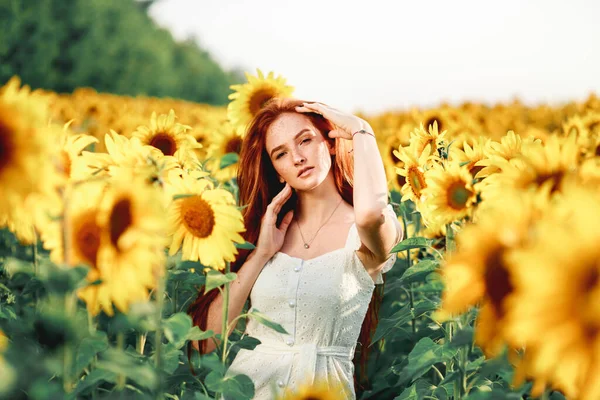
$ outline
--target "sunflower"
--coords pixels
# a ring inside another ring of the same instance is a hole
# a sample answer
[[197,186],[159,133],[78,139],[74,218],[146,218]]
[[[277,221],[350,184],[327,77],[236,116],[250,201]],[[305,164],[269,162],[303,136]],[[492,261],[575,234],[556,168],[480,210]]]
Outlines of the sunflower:
[[149,127],[145,126],[139,126],[132,136],[138,138],[143,145],[148,145],[157,149],[165,156],[173,156],[178,150],[184,150],[191,153],[193,148],[202,148],[201,144],[197,143],[193,136],[186,133],[191,127],[175,122],[175,113],[172,108],[168,115],[162,114],[157,117],[156,112],[152,113]]
[[[449,155],[449,161],[462,165],[464,164],[471,175],[475,177],[482,168],[481,166],[476,165],[478,161],[482,160],[486,157],[484,151],[486,144],[492,140],[483,136],[479,136],[475,138],[471,137],[463,142],[463,149],[454,145],[450,146]],[[472,144],[472,148],[469,143],[470,141]]]
[[433,220],[437,220],[442,224],[448,224],[461,219],[470,215],[472,211],[473,206],[476,201],[476,192],[472,183],[473,179],[467,167],[449,163],[445,169],[441,165],[435,166],[425,173],[426,186],[421,193],[422,195],[421,200],[427,205],[428,219]]
[[45,122],[30,119],[28,112],[21,112],[21,108],[4,102],[4,98],[0,98],[0,187],[2,187],[2,196],[0,196],[0,216],[9,216],[13,209],[23,203],[28,195],[35,193],[48,193],[52,190],[52,186],[55,178],[51,170],[39,166],[51,164],[55,149],[52,145],[49,129],[45,126]]
[[269,72],[266,78],[260,69],[257,69],[257,77],[253,76],[246,72],[247,83],[229,86],[236,92],[230,94],[228,98],[232,101],[228,104],[227,111],[227,115],[230,122],[235,126],[241,126],[243,129],[249,123],[263,106],[270,100],[275,97],[291,97],[294,87],[286,85],[286,79],[280,76],[275,79],[274,72]]
[[523,190],[531,187],[541,189],[546,186],[550,186],[550,195],[560,194],[565,177],[575,174],[581,155],[580,147],[576,144],[576,136],[572,134],[565,138],[555,135],[551,136],[545,143],[541,144],[536,142],[522,148],[522,154],[518,157],[502,164],[502,172],[488,177],[482,182],[480,187],[483,200],[495,199],[499,201],[503,197],[503,192],[509,188],[517,190]]
[[244,129],[239,127],[235,127],[227,122],[215,131],[213,138],[213,144],[209,150],[208,157],[212,160],[208,163],[212,176],[220,182],[226,182],[237,176],[238,168],[238,163],[234,163],[229,165],[224,168],[220,168],[223,157],[233,152],[239,156],[243,139]]
[[439,134],[437,122],[436,120],[429,128],[429,130],[423,128],[423,123],[420,127],[415,129],[411,132],[409,141],[411,146],[414,146],[416,152],[419,154],[429,145],[431,146],[431,152],[432,158],[440,158],[441,156],[440,152],[446,145],[446,130]]
[[55,163],[60,174],[63,178],[68,180],[82,175],[75,171],[77,164],[75,161],[80,155],[82,151],[92,143],[96,143],[99,141],[95,137],[85,134],[73,134],[69,128],[73,120],[71,120],[64,125],[62,133],[59,137],[59,141],[60,151],[58,159]]
[[184,174],[181,178],[173,177],[170,181],[169,192],[175,195],[187,195],[182,198],[174,198],[168,210],[168,232],[172,239],[170,246],[169,254],[173,255],[182,247],[182,259],[201,262],[204,266],[219,269],[225,269],[225,261],[234,262],[238,251],[232,242],[244,243],[244,238],[240,235],[245,229],[242,215],[235,205],[235,199],[231,193],[223,189],[213,189],[211,182],[205,179],[197,179]]
[[483,151],[485,156],[482,160],[476,162],[475,166],[481,168],[477,174],[477,177],[483,178],[501,170],[501,165],[505,161],[509,161],[520,155],[524,143],[531,145],[532,143],[541,144],[541,141],[530,138],[524,140],[517,134],[513,130],[509,130],[506,135],[501,138],[499,143],[495,141],[487,141]]
[[[43,226],[40,233],[45,249],[50,250],[50,258],[54,263],[74,266],[80,264],[89,265],[92,269],[97,268],[98,251],[100,247],[102,226],[99,204],[106,188],[106,183],[97,181],[93,181],[73,187],[67,187],[65,193],[67,212],[65,216],[57,215],[47,215],[48,220]],[[63,243],[63,229],[67,232],[68,244]],[[63,250],[66,245],[70,251],[65,255]]]
[[513,293],[514,289],[512,265],[507,261],[507,255],[515,249],[525,246],[531,239],[533,225],[542,209],[535,196],[510,191],[506,196],[502,205],[489,206],[477,222],[464,226],[456,238],[456,251],[449,254],[440,269],[445,288],[442,294],[442,301],[439,314],[449,316],[466,312],[469,308],[478,304],[481,308],[476,325],[475,340],[489,358],[500,353],[504,343],[504,319],[507,313],[506,301]]
[[536,349],[529,373],[542,378],[549,378],[552,384],[564,391],[567,398],[590,399],[600,398],[600,382],[597,378],[600,373],[600,308],[600,249],[597,244],[600,237],[600,202],[595,190],[571,188],[568,195],[564,197],[561,206],[569,209],[568,218],[551,213],[539,222],[538,239],[530,246],[516,250],[507,258],[513,265],[514,297],[507,303],[509,310],[507,334],[511,340]]
[[394,155],[404,164],[402,168],[396,167],[396,173],[405,178],[405,184],[401,187],[402,201],[409,199],[416,203],[420,201],[422,191],[426,186],[425,175],[425,171],[431,152],[431,145],[427,145],[422,151],[417,151],[414,144],[407,147],[401,147],[397,150],[393,151]]
[[165,248],[167,244],[162,196],[158,189],[138,180],[123,179],[111,181],[110,189],[105,193],[101,206],[102,220],[101,231],[102,235],[97,257],[97,266],[87,278],[91,282],[99,278],[103,280],[101,284],[88,286],[80,290],[78,294],[86,303],[92,315],[97,315],[102,308],[107,315],[113,315],[111,303],[122,312],[127,313],[130,303],[148,301],[150,290],[156,287],[157,278],[164,274]]
[[122,175],[127,176],[141,177],[147,180],[164,182],[170,171],[179,167],[176,157],[165,156],[154,147],[142,144],[140,140],[136,137],[129,139],[111,130],[111,134],[105,134],[105,143],[108,154],[83,151],[81,157],[77,162],[82,165],[77,169],[81,169],[83,175],[105,175],[113,177],[117,177]]
[[320,379],[313,382],[308,381],[304,384],[299,385],[298,389],[294,390],[288,388],[275,398],[278,400],[347,400],[350,396],[350,389],[338,381],[332,382],[326,379]]

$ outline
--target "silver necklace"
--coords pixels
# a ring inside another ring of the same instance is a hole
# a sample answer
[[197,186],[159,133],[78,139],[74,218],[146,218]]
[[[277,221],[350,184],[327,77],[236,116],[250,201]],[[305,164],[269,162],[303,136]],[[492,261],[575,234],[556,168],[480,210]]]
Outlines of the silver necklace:
[[303,236],[299,225],[297,219],[296,222],[297,225],[303,241],[304,243],[304,248],[307,249],[310,247],[310,243],[312,243],[316,237],[321,228],[329,221],[343,200],[343,197],[335,208],[330,216],[319,228],[309,243],[305,241]]

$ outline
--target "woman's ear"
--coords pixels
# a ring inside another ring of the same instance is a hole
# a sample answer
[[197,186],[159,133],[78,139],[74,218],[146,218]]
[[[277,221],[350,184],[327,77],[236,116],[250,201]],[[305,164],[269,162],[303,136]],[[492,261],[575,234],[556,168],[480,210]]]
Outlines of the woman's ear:
[[286,182],[285,181],[280,175],[279,180],[279,182],[282,183]]

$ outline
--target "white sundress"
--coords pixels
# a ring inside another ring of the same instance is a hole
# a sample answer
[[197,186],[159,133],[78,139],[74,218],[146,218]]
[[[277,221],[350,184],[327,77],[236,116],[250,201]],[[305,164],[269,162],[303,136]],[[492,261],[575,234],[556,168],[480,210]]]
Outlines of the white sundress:
[[[282,325],[289,334],[282,334],[251,319],[247,323],[246,333],[262,342],[254,350],[240,349],[227,372],[228,377],[243,373],[251,378],[255,386],[255,400],[274,399],[287,388],[293,390],[304,384],[311,384],[318,380],[327,380],[328,384],[342,382],[351,394],[351,400],[356,398],[353,381],[354,367],[352,360],[363,321],[376,283],[383,283],[381,273],[373,281],[355,252],[362,244],[354,223],[349,231],[345,246],[311,259],[305,260],[278,252],[267,262],[258,277],[250,294],[252,308],[266,315],[269,319]],[[382,273],[390,271],[398,255],[392,254],[382,269]],[[394,218],[399,234],[402,227],[389,203],[386,210]]]

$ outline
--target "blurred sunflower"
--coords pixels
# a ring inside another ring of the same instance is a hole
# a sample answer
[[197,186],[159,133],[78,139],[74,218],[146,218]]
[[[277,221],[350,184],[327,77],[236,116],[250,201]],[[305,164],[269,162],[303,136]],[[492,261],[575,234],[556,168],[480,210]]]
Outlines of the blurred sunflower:
[[506,301],[514,292],[513,268],[507,259],[507,254],[517,248],[525,246],[531,239],[533,225],[543,206],[538,204],[535,196],[512,192],[506,195],[503,203],[487,209],[475,223],[465,225],[456,237],[457,250],[448,255],[440,270],[445,287],[439,314],[449,316],[464,313],[471,307],[480,304],[480,309],[475,329],[475,341],[488,357],[498,355],[504,344],[504,319],[507,312]]
[[[533,138],[522,140],[520,136],[511,130],[497,142],[492,140],[487,141],[483,151],[485,156],[482,160],[476,162],[475,166],[481,168],[477,174],[478,178],[483,178],[501,170],[501,166],[504,162],[509,161],[517,157],[521,154],[522,144],[525,142],[529,144],[535,141]],[[536,144],[541,144],[541,141],[535,139]]]
[[[67,209],[66,216],[56,215],[48,215],[48,221],[41,228],[41,237],[45,249],[50,250],[50,258],[54,263],[61,264],[65,263],[71,266],[82,264],[97,268],[98,253],[101,243],[102,224],[99,205],[106,188],[105,182],[93,181],[73,187],[68,187],[65,193],[67,200],[66,205]],[[68,254],[64,255],[63,228],[63,221],[65,221],[65,230],[68,242],[66,246],[69,250]]]
[[302,384],[295,390],[289,388],[283,391],[280,395],[275,398],[278,400],[347,400],[350,396],[350,390],[340,382],[333,383],[328,381],[327,379],[320,379],[322,380],[317,380],[313,383],[308,383]]
[[395,169],[397,174],[405,178],[405,184],[401,187],[402,201],[409,199],[416,203],[420,201],[423,189],[426,188],[425,173],[425,169],[431,153],[431,145],[429,144],[421,151],[417,151],[416,146],[418,146],[414,144],[407,147],[401,147],[397,150],[393,151],[394,155],[403,163],[403,167]]
[[227,111],[227,115],[230,122],[235,126],[241,126],[243,129],[249,123],[263,106],[270,100],[275,97],[289,97],[293,94],[294,87],[286,85],[286,79],[280,76],[275,78],[274,73],[270,71],[266,78],[260,69],[257,69],[257,77],[253,76],[246,72],[247,83],[234,85],[229,86],[236,92],[230,94],[228,98],[232,101],[228,104]]
[[127,313],[130,303],[148,301],[150,290],[156,287],[157,278],[164,273],[166,238],[166,225],[164,221],[164,210],[162,196],[159,189],[139,180],[119,179],[112,181],[104,196],[101,206],[102,232],[101,243],[97,255],[97,268],[92,270],[88,277],[90,283],[99,278],[103,280],[100,285],[91,285],[81,289],[78,294],[86,303],[92,315],[97,315],[101,308],[108,315],[113,315],[112,302],[122,313]]
[[169,180],[170,186],[168,190],[172,195],[185,195],[181,198],[175,198],[169,207],[167,215],[169,236],[172,236],[169,255],[174,255],[182,247],[182,259],[201,262],[204,266],[222,270],[225,266],[225,261],[234,262],[238,251],[233,242],[244,243],[244,238],[240,235],[245,229],[242,215],[235,205],[235,199],[231,193],[223,189],[213,189],[211,182],[205,179],[197,179],[184,174],[181,178],[175,177]]
[[0,215],[9,216],[15,207],[22,205],[26,197],[33,193],[50,193],[55,178],[51,169],[40,168],[40,165],[51,165],[56,150],[52,143],[51,131],[46,127],[46,121],[38,121],[31,119],[27,108],[23,113],[21,107],[25,107],[24,103],[17,106],[5,102],[2,96],[0,102],[0,187],[2,187],[2,196],[0,196]]
[[448,224],[461,219],[470,215],[476,200],[476,191],[472,183],[473,179],[466,166],[460,166],[456,164],[448,163],[446,169],[440,165],[435,166],[426,172],[425,177],[426,184],[421,193],[421,201],[426,203],[427,219],[432,220],[436,220],[440,224]]
[[553,385],[564,390],[567,397],[590,400],[600,398],[600,382],[597,378],[600,374],[600,282],[600,248],[597,244],[600,237],[600,203],[596,190],[572,188],[561,202],[561,207],[569,208],[568,219],[563,212],[558,218],[553,211],[540,221],[537,240],[530,246],[515,250],[507,259],[514,265],[513,274],[514,296],[507,304],[509,309],[507,335],[512,341],[535,348],[535,359],[531,361],[530,374],[544,378],[550,378]]
[[59,137],[59,144],[60,150],[58,159],[55,163],[62,178],[68,180],[81,176],[81,174],[74,171],[77,167],[76,160],[84,149],[93,143],[97,143],[99,141],[95,137],[85,134],[73,134],[70,129],[73,119],[64,125],[62,133]]
[[567,137],[551,136],[544,144],[534,143],[522,147],[522,154],[518,157],[502,164],[502,172],[486,178],[480,185],[481,195],[484,201],[492,199],[500,201],[505,191],[509,188],[519,190],[530,188],[541,189],[547,185],[550,189],[550,195],[560,194],[564,179],[569,176],[574,175],[581,158],[581,151],[576,142],[576,136],[572,134]]

